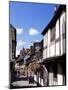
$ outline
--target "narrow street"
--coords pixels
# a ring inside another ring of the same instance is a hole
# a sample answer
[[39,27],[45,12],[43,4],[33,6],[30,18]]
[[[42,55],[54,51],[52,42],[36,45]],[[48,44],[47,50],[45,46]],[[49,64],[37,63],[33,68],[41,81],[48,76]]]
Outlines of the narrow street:
[[34,82],[33,83],[29,83],[29,81],[27,77],[23,77],[21,78],[16,78],[16,79],[12,84],[11,86],[14,88],[19,88],[23,87],[21,88],[28,87],[26,88],[30,87],[34,87],[38,85]]
[[[23,88],[38,87],[57,86],[62,85],[66,85],[66,5],[62,5],[58,4],[52,5],[48,4],[44,6],[45,5],[40,4],[36,4],[36,6],[35,7],[32,3],[26,4],[27,3],[22,3],[20,7],[20,5],[20,3],[17,4],[13,3],[13,5],[11,4],[12,9],[11,10],[12,15],[11,16],[11,17],[14,17],[10,19],[11,21],[10,25],[9,46],[10,46],[9,49],[11,50],[9,50],[10,70],[10,88]],[[16,4],[17,9],[15,9],[15,12],[12,12],[15,7],[14,7]],[[29,8],[23,8],[23,5],[25,7],[32,6]],[[17,16],[19,12],[19,15],[21,16],[17,17]],[[12,23],[12,19],[13,21],[16,23]],[[13,14],[15,17],[12,16]],[[27,14],[25,13],[26,11],[27,13]],[[50,13],[50,14],[48,13],[49,11]],[[46,23],[47,25],[47,26],[45,25]],[[19,8],[21,9],[20,11]],[[37,18],[40,17],[42,18]],[[15,21],[13,20],[14,19],[15,19]],[[16,28],[19,27],[21,28]],[[25,27],[24,29],[22,28]],[[16,11],[17,13],[15,13]],[[52,14],[52,18],[51,16]],[[18,9],[18,12],[17,11]],[[40,11],[42,12],[39,12]],[[49,18],[51,19],[48,19]],[[37,26],[34,26],[35,25]],[[43,28],[44,27],[46,28]],[[19,35],[20,34],[22,35]]]

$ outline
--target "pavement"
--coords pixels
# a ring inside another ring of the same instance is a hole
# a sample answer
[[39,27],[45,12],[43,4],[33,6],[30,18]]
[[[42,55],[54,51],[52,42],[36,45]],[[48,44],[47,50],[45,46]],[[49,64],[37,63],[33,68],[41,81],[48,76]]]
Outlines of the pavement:
[[30,87],[28,88],[32,87],[36,87],[38,85],[34,82],[35,83],[29,83],[29,82],[28,78],[24,77],[25,78],[16,78],[16,80],[12,83],[11,84],[11,88],[27,88]]
[[14,86],[20,86],[18,87],[22,86],[20,87],[25,86],[37,86],[35,82],[34,84],[32,83],[29,84],[29,81],[16,81],[11,84]]

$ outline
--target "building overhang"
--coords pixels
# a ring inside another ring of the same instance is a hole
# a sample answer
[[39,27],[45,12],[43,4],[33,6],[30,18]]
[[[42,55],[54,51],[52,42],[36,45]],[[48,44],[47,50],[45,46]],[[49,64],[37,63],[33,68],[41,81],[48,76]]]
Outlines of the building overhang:
[[65,55],[53,57],[47,58],[43,60],[42,64],[49,63],[59,63],[63,62],[61,63],[66,62],[66,54],[63,54]]

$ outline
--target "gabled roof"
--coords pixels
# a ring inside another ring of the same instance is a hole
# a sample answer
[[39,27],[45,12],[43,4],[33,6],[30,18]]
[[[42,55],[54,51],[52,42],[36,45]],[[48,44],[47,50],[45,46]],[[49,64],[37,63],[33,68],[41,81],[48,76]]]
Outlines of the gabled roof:
[[26,55],[24,59],[25,60],[27,60],[30,56],[31,55]]
[[16,61],[18,62],[23,61],[23,56],[19,56],[17,60]]
[[60,5],[57,10],[55,14],[51,20],[42,33],[43,36],[48,30],[50,28],[56,23],[57,18],[61,15],[63,11],[66,11],[66,5]]
[[16,32],[16,28],[11,24],[10,23],[10,28],[13,28]]

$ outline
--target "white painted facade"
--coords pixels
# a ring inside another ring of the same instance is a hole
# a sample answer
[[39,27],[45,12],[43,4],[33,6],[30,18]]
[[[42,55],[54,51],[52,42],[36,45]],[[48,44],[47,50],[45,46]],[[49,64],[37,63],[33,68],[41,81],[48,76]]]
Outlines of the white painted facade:
[[[66,21],[65,18],[66,20],[66,12],[62,12],[62,13],[58,19],[57,17],[57,19],[54,26],[50,28],[48,28],[47,32],[44,34],[43,39],[43,62],[45,60],[46,61],[48,57],[49,59],[53,57],[54,59],[54,57],[63,56],[61,55],[65,54],[65,47],[66,49],[65,44],[65,38],[66,40],[65,35],[65,25],[64,25]],[[43,72],[42,78],[40,77],[41,73],[40,75],[41,72],[37,72],[37,75],[34,75],[34,80],[43,86],[46,86],[46,83],[47,81],[47,85],[51,86],[58,85],[64,85],[64,82],[66,81],[62,81],[66,78],[64,78],[65,76],[64,77],[63,72],[62,63],[61,65],[58,61],[58,63],[49,63],[48,67],[46,67],[47,62],[45,65],[43,65],[45,68],[43,68]],[[52,30],[55,30],[54,34],[53,32],[52,34]],[[46,77],[47,72],[46,74],[46,72],[47,69],[48,74]],[[54,35],[55,35],[54,38],[51,36]],[[64,23],[63,21],[64,19]],[[51,39],[53,38],[53,40]],[[45,71],[44,69],[45,69],[46,69]]]
[[[60,23],[59,20],[59,18],[56,23],[56,39],[60,38],[59,32],[60,34],[59,26],[60,28],[59,23]],[[60,42],[61,41],[59,41],[55,43],[56,45],[56,50],[55,48],[56,52],[56,56],[59,56],[60,54],[60,44],[59,46]]]
[[[67,13],[63,12],[60,17],[60,19],[59,17],[56,21],[55,28],[55,38],[53,42],[51,42],[51,29],[47,29],[49,30],[45,33],[43,41],[43,61],[45,59],[46,61],[47,58],[61,56],[64,54],[65,54],[65,25],[64,25],[66,21],[66,14]],[[57,76],[57,81],[54,81],[53,71],[51,67],[49,67],[49,76],[48,74],[49,80],[49,86],[56,85],[63,85],[63,77],[62,68],[60,64],[58,64],[57,67],[57,73],[58,71]]]
[[[61,42],[61,55],[66,52],[62,50],[64,50],[63,47],[63,41],[65,45],[65,37],[63,40],[63,35],[65,32],[65,28],[63,28],[63,19],[66,23],[65,17],[66,18],[65,16],[67,15],[64,13],[63,12],[60,18],[60,30]],[[64,30],[63,31],[63,29],[64,29]]]
[[[56,21],[56,24],[55,27],[57,28],[55,29],[55,40],[52,42],[50,41],[50,38],[51,38],[51,30],[50,29],[46,32],[46,34],[44,35],[44,40],[43,40],[43,48],[45,49],[43,50],[43,59],[48,58],[48,57],[60,56],[65,53],[65,51],[63,51],[63,44],[66,44],[62,42],[65,42],[65,38],[63,39],[62,34],[65,34],[65,31],[64,32],[62,32],[62,28],[63,26],[62,26],[63,24],[62,23],[63,23],[63,17],[65,21],[65,12],[63,12],[60,18],[58,18],[58,20]],[[60,40],[57,41],[56,43],[55,40],[59,39],[60,38]],[[60,26],[59,26],[59,21],[60,21]],[[61,49],[61,53],[60,53],[60,49]],[[59,29],[60,28],[60,30]],[[61,44],[59,45],[59,44]],[[60,46],[60,45],[62,45]],[[59,19],[60,19],[60,20]],[[61,48],[60,47],[61,47]]]

